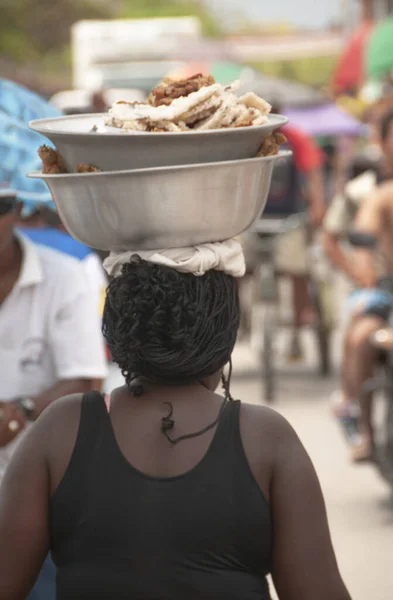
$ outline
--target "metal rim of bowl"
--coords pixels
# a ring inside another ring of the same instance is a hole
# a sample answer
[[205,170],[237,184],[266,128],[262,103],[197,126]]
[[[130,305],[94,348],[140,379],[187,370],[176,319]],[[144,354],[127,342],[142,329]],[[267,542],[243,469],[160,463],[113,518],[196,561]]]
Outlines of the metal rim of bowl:
[[288,123],[288,118],[282,115],[271,113],[268,118],[274,117],[278,123],[269,122],[263,125],[238,128],[231,128],[177,132],[125,132],[119,129],[119,133],[111,132],[107,132],[103,133],[90,131],[85,132],[75,131],[69,131],[54,129],[49,130],[39,126],[52,122],[59,122],[67,120],[74,121],[81,120],[85,118],[101,118],[108,115],[106,113],[92,114],[88,114],[66,116],[42,119],[32,120],[28,123],[29,128],[43,135],[86,136],[91,136],[107,138],[110,137],[116,138],[120,136],[140,137],[161,137],[165,138],[213,135],[211,134],[227,135],[236,131],[253,131],[265,129],[272,126],[279,128]]
[[172,172],[204,168],[209,167],[220,167],[225,165],[252,164],[262,162],[269,162],[293,155],[291,150],[285,150],[276,155],[264,157],[256,157],[247,159],[243,159],[231,161],[223,161],[208,163],[202,163],[170,166],[154,167],[132,170],[104,171],[85,173],[71,173],[49,174],[44,174],[38,171],[31,172],[26,175],[30,178],[55,179],[80,178],[101,177],[115,177],[119,175],[126,175],[149,174],[166,172]]

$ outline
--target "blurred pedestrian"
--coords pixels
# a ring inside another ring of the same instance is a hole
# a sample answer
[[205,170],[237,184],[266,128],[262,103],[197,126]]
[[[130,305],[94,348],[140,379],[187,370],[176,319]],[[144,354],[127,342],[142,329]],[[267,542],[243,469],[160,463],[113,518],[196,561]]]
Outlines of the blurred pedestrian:
[[[238,330],[240,316],[237,281],[231,274],[243,260],[230,257],[231,267],[220,260],[222,271],[210,270],[198,277],[200,254],[194,252],[189,272],[184,273],[185,261],[172,267],[151,263],[134,256],[112,275],[104,313],[104,332],[114,359],[126,376],[126,386],[115,390],[106,401],[99,393],[69,396],[53,405],[35,425],[11,465],[0,493],[0,599],[23,599],[28,592],[50,547],[58,568],[57,599],[127,600],[132,597],[153,600],[269,600],[267,576],[271,572],[281,600],[351,600],[339,573],[332,546],[321,490],[309,457],[288,422],[268,408],[237,403],[231,397],[230,380],[222,371],[230,361]],[[224,398],[214,393],[222,379]]]
[[[85,274],[85,278],[92,296],[91,301],[95,301],[100,319],[102,315],[108,281],[102,265],[103,259],[96,251],[86,246],[72,237],[65,229],[53,203],[35,204],[30,203],[30,208],[28,212],[18,223],[20,232],[33,242],[53,249],[63,253],[77,260],[81,265]],[[105,390],[111,387],[113,383],[115,388],[123,379],[121,374],[111,360],[110,355],[105,344],[108,363],[108,377],[104,385]]]
[[23,235],[27,237],[33,242],[53,249],[72,257],[80,263],[84,271],[90,291],[96,300],[96,304],[101,316],[105,297],[105,293],[108,282],[105,272],[102,266],[102,261],[97,252],[73,238],[66,230],[56,210],[55,206],[50,203],[41,204],[37,203],[33,212],[31,209],[28,217],[24,216],[18,223],[19,229]]
[[[325,251],[332,264],[346,275],[353,284],[363,286],[366,275],[353,260],[353,253],[346,248],[348,236],[354,225],[355,217],[362,203],[370,198],[379,184],[384,180],[385,172],[380,163],[371,160],[366,156],[355,157],[351,170],[350,178],[343,191],[335,195],[327,212],[323,224],[323,234]],[[393,170],[393,155],[390,160]]]
[[[308,134],[290,124],[281,129],[288,141],[288,149],[292,150],[293,155],[278,161],[274,171],[268,199],[263,218],[273,217],[284,218],[307,210],[309,223],[315,230],[321,226],[325,213],[324,170],[324,154]],[[309,300],[308,287],[308,277],[309,273],[308,252],[309,237],[306,222],[301,228],[293,228],[284,235],[278,237],[275,254],[275,263],[279,273],[290,278],[292,286],[292,302],[294,317],[293,331],[288,356],[290,360],[301,360],[303,355],[299,334],[302,326],[311,322],[315,316]],[[258,242],[253,234],[245,234],[244,241],[248,273],[253,274],[254,270],[259,267],[258,258]],[[246,329],[250,327],[251,319],[244,318]],[[279,113],[281,109],[276,106],[272,110]],[[242,287],[247,282],[243,280]],[[247,315],[247,306],[244,311]]]
[[[2,384],[0,400],[0,480],[4,474],[12,455],[31,425],[54,400],[68,394],[81,393],[100,388],[107,371],[98,313],[93,295],[89,291],[81,266],[75,261],[57,252],[31,243],[15,229],[22,207],[13,193],[4,189],[0,194],[0,379]],[[30,600],[54,600],[54,567],[47,561],[36,587]],[[0,598],[5,596],[0,590]]]
[[[293,152],[293,167],[295,171],[292,190],[289,192],[287,209],[289,209],[289,201],[292,200],[292,209],[288,211],[288,215],[300,212],[306,207],[309,223],[314,230],[319,229],[322,224],[326,209],[325,205],[324,156],[323,152],[307,133],[289,124],[283,128],[283,132],[287,138],[289,147]],[[303,352],[300,342],[300,330],[302,326],[310,324],[315,317],[314,311],[310,304],[308,289],[309,265],[308,256],[309,237],[306,228],[298,230],[294,229],[278,240],[277,257],[277,266],[281,274],[290,276],[292,281],[294,322],[293,333],[289,353],[289,360],[302,360]]]

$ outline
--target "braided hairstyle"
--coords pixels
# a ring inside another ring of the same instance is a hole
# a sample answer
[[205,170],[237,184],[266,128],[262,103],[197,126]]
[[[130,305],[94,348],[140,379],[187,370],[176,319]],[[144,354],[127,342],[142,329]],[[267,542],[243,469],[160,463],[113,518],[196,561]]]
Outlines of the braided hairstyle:
[[237,281],[232,277],[220,271],[209,271],[201,277],[182,273],[168,267],[147,262],[135,255],[123,267],[121,276],[113,279],[109,286],[103,315],[103,332],[114,361],[120,368],[130,390],[134,397],[143,394],[143,387],[138,378],[145,378],[162,385],[183,385],[195,382],[220,371],[229,362],[236,340],[240,317]]

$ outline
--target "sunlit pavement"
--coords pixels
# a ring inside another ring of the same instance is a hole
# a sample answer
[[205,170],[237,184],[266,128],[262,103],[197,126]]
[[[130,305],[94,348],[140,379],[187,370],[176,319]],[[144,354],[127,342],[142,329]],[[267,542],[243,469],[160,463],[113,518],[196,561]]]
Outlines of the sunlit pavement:
[[[312,457],[321,481],[326,500],[333,537],[342,573],[354,600],[387,600],[393,598],[393,506],[389,489],[371,466],[352,466],[347,457],[347,449],[340,432],[329,411],[329,398],[336,385],[335,378],[323,381],[317,377],[313,357],[312,340],[306,339],[308,350],[307,364],[288,366],[282,360],[278,374],[278,395],[275,408],[291,422]],[[232,387],[234,396],[246,402],[261,403],[261,382],[258,372],[257,356],[244,344],[239,344],[234,356],[235,374]]]

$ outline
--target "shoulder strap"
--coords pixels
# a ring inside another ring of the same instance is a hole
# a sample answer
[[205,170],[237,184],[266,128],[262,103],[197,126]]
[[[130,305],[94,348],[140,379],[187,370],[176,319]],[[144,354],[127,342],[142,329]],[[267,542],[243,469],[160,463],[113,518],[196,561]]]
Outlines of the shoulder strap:
[[100,430],[107,417],[107,411],[104,396],[98,392],[90,392],[83,395],[79,431],[77,441],[77,446],[76,450],[91,458],[98,436]]
[[104,430],[106,414],[106,409],[103,397],[100,393],[94,392],[83,394],[78,432],[72,456],[63,478],[52,499],[58,501],[60,496],[62,505],[73,504],[76,497],[80,498],[80,502],[84,502],[87,498],[93,469],[91,467],[94,462],[96,451],[102,437],[102,431]]
[[211,451],[217,452],[225,451],[226,454],[230,448],[235,448],[236,436],[236,432],[238,428],[240,401],[228,401],[223,411],[211,447]]
[[99,392],[91,392],[84,394],[82,401],[82,411],[81,418],[88,418],[89,420],[96,421],[101,419],[106,413],[106,406],[105,399],[104,395]]

